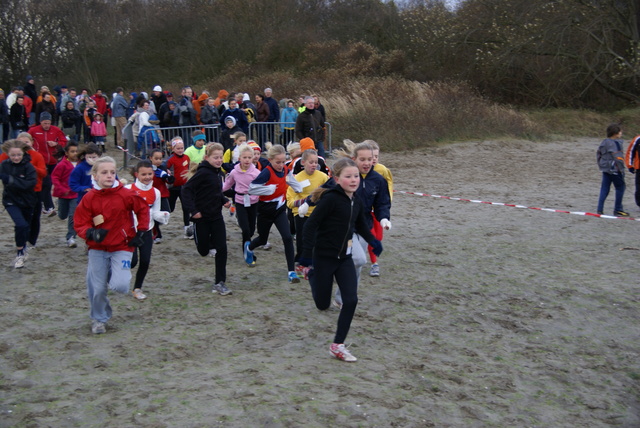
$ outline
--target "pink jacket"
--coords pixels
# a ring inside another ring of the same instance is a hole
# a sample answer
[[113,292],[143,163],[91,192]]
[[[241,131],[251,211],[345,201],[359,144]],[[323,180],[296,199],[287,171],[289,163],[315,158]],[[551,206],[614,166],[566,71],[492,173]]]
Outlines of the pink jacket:
[[[235,190],[236,194],[234,199],[236,203],[244,205],[245,197],[244,195],[248,193],[249,187],[251,183],[261,172],[252,163],[247,171],[243,171],[239,162],[232,170],[226,179],[223,185],[223,192],[229,190],[235,185]],[[256,195],[248,195],[250,204],[254,204],[258,202],[260,196]]]
[[105,122],[99,122],[94,121],[91,125],[91,135],[94,136],[105,136],[107,135]]
[[75,166],[66,158],[65,158],[57,164],[51,174],[51,178],[53,186],[53,196],[65,199],[74,199],[78,197],[77,193],[72,191],[69,186],[69,178]]

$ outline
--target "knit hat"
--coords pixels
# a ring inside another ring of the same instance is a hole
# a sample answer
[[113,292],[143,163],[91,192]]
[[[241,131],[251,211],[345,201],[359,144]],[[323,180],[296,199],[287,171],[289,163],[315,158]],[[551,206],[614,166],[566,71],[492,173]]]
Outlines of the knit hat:
[[154,85],[153,91],[156,92],[162,92],[162,90],[161,86],[157,85],[155,87]]
[[307,137],[300,140],[300,148],[302,152],[303,152],[309,149],[315,149],[315,145],[313,139]]
[[250,97],[248,93],[244,93],[243,96],[243,101],[250,101]]
[[252,140],[248,142],[248,146],[252,148],[254,151],[261,152],[261,148],[260,147],[255,141]]
[[25,80],[27,81],[25,82],[30,82],[28,81],[33,80],[33,76],[31,75],[27,75]]
[[232,121],[234,126],[236,125],[236,119],[232,116],[228,116],[227,118],[226,116],[225,123],[229,121]]
[[203,140],[206,141],[206,137],[205,134],[200,134],[193,137],[192,138],[192,139],[194,143],[199,140]]
[[51,121],[52,119],[52,115],[48,112],[42,112],[40,116],[40,122],[47,120]]

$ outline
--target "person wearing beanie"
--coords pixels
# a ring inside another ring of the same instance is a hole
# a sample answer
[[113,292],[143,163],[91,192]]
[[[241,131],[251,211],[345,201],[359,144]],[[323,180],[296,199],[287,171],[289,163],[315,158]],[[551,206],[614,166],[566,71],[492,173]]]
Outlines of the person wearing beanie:
[[[315,144],[312,139],[307,137],[300,140],[300,148],[302,155],[306,151],[311,149],[315,150]],[[324,157],[318,156],[318,165],[317,170],[322,172],[330,176],[330,170]],[[296,160],[292,162],[290,167],[293,171],[294,175],[299,173],[305,168],[300,161],[300,159],[296,159]]]
[[221,115],[221,123],[225,123],[227,117],[231,116],[234,118],[237,125],[245,134],[248,134],[248,130],[249,124],[247,118],[245,114],[238,106],[237,102],[235,98],[228,101],[229,106]]
[[205,152],[204,148],[206,141],[206,137],[204,133],[199,130],[193,131],[192,142],[193,144],[185,150],[184,154],[188,156],[190,163],[198,165],[203,160]]
[[242,132],[242,129],[238,126],[237,126],[235,118],[232,116],[227,116],[224,120],[224,127],[220,135],[220,142],[223,146],[225,152],[234,148],[235,143],[232,137],[236,132]]
[[165,94],[162,92],[162,87],[158,85],[156,85],[153,89],[152,94],[150,98],[150,100],[154,106],[154,112],[160,112],[160,109],[163,104],[167,102],[167,98]]

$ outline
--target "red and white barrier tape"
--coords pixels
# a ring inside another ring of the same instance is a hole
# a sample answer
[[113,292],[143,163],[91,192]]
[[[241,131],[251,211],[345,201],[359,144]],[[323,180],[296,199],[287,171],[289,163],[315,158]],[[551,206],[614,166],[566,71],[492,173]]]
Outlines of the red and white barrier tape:
[[640,221],[640,218],[612,216],[608,215],[586,212],[580,212],[561,210],[546,208],[530,207],[522,205],[496,202],[489,202],[485,201],[460,198],[422,193],[394,190],[394,193],[399,193],[403,194],[421,196],[458,201],[476,203],[502,206],[543,211],[558,213],[562,213],[603,218],[610,219],[619,219]]

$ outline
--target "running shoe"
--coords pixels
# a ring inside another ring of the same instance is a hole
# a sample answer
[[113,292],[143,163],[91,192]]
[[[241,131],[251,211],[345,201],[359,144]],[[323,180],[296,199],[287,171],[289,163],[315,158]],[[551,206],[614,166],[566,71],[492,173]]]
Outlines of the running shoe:
[[345,346],[346,345],[334,343],[330,345],[330,354],[334,357],[340,360],[348,362],[353,362],[357,361],[357,358],[353,356]]
[[630,216],[628,212],[622,211],[614,211],[614,216],[623,217],[628,217]]
[[142,301],[146,299],[147,297],[142,291],[141,289],[137,288],[135,289],[134,289],[132,293],[133,297],[140,301]]
[[370,276],[373,277],[379,277],[380,275],[379,267],[378,263],[373,263],[370,269]]
[[250,266],[254,266],[254,258],[253,253],[254,252],[249,249],[250,241],[246,241],[244,245],[244,249],[243,251],[245,262]]
[[271,250],[272,246],[268,241],[265,245],[261,246],[262,250],[269,251],[267,250]]
[[26,257],[26,253],[21,255],[16,256],[15,260],[14,261],[14,268],[19,269],[19,268],[23,268],[25,264]]
[[288,279],[289,283],[300,283],[300,277],[299,279],[295,271],[290,271],[288,274]]
[[77,244],[74,238],[69,238],[67,241],[67,246],[70,248],[76,248],[77,246]]
[[106,333],[106,327],[105,323],[97,321],[98,320],[93,320],[91,329],[93,334],[101,334]]
[[232,294],[232,290],[228,289],[225,285],[225,283],[221,281],[222,282],[216,283],[218,284],[213,285],[212,291],[215,295],[217,293],[223,296]]

